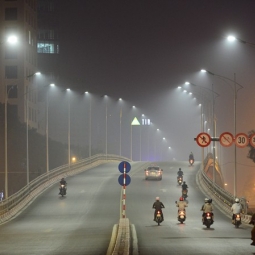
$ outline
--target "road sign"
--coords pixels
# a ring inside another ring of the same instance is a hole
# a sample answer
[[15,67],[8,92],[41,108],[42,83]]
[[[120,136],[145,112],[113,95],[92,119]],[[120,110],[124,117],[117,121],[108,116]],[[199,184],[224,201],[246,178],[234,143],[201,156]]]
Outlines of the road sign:
[[118,168],[121,173],[124,173],[124,169],[125,167],[125,172],[128,173],[130,171],[131,167],[130,163],[125,161],[123,161],[119,164]]
[[247,146],[249,142],[249,140],[248,136],[244,133],[240,133],[238,134],[237,134],[235,138],[235,142],[236,146],[240,147],[238,148],[243,148]]
[[203,132],[197,135],[199,136],[196,137],[196,141],[199,146],[203,147],[207,147],[211,142],[211,138],[209,134],[207,133],[203,133]]
[[255,134],[253,134],[250,138],[250,144],[251,146],[255,147]]
[[131,124],[132,126],[135,125],[140,125],[140,123],[137,118],[138,117],[135,117],[132,122]]
[[122,174],[121,174],[118,179],[119,184],[122,186],[124,186],[124,175],[125,175],[125,186],[128,186],[129,185],[131,181],[131,177],[127,174]]
[[220,137],[220,144],[225,147],[228,147],[232,145],[234,141],[234,138],[232,134],[228,132],[225,132],[221,134]]

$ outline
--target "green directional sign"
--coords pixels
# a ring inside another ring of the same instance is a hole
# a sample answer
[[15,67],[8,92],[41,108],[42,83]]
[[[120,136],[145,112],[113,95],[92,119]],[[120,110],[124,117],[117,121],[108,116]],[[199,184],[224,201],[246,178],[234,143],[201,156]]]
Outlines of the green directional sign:
[[132,126],[135,125],[140,125],[140,123],[136,117],[135,117],[132,122],[131,124]]

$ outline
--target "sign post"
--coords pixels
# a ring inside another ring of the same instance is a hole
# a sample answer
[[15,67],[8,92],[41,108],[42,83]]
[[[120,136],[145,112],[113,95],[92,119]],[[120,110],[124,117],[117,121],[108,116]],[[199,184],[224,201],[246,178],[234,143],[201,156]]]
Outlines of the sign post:
[[126,218],[126,186],[128,186],[130,184],[131,180],[130,176],[127,173],[130,171],[131,167],[130,163],[124,161],[120,163],[118,169],[119,167],[119,171],[124,174],[121,174],[118,179],[119,184],[123,187],[122,192],[122,218]]

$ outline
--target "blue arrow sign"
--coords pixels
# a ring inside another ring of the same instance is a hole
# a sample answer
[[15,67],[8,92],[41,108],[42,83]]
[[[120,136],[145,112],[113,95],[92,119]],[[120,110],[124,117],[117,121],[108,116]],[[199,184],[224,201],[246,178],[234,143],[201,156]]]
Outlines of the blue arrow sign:
[[[124,174],[121,174],[118,179],[119,184],[122,186],[124,186]],[[127,174],[125,174],[125,178],[126,176],[125,181],[125,185],[128,186],[129,185],[131,181],[131,177]]]
[[131,167],[130,163],[125,161],[123,161],[119,164],[118,168],[121,173],[124,173],[124,164],[126,168],[126,173],[128,173],[130,171]]

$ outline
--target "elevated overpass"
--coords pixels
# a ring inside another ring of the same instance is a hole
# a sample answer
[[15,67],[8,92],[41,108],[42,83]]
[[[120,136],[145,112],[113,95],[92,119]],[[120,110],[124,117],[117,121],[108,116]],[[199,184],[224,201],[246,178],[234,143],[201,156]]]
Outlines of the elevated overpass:
[[[96,159],[77,163],[70,168],[57,169],[53,175],[37,186],[31,184],[29,194],[23,190],[23,200],[20,194],[15,194],[17,200],[10,198],[9,205],[6,200],[0,206],[2,224],[0,228],[0,254],[122,254],[247,254],[251,254],[253,248],[250,244],[250,226],[243,224],[240,229],[234,229],[230,222],[229,204],[219,195],[221,191],[219,187],[210,188],[210,180],[199,168],[198,163],[191,167],[185,162],[158,163],[164,170],[162,181],[144,181],[144,169],[148,162],[132,163],[131,175],[131,183],[127,188],[126,209],[127,219],[121,219],[121,188],[117,181],[119,174],[117,168],[118,164],[123,158],[106,158],[102,155]],[[183,226],[176,221],[177,211],[174,201],[178,199],[181,193],[180,188],[176,182],[176,173],[179,166],[183,169],[185,179],[189,186],[189,206],[187,210],[187,221]],[[214,204],[218,204],[215,214],[215,223],[210,230],[205,230],[201,223],[201,214],[200,209],[205,196],[213,197]],[[156,195],[160,196],[166,207],[164,211],[165,220],[160,228],[152,221],[153,213],[151,207]],[[68,184],[68,192],[67,197],[63,199],[58,197],[58,181],[65,173]],[[128,231],[130,235],[125,235],[128,227],[124,224],[129,224]],[[250,219],[246,216],[243,220],[247,222]],[[118,247],[119,250],[114,253],[114,248]],[[225,194],[231,200],[231,194]],[[128,251],[124,249],[127,244]],[[205,248],[208,253],[203,253]],[[125,241],[121,237],[125,236]]]

